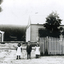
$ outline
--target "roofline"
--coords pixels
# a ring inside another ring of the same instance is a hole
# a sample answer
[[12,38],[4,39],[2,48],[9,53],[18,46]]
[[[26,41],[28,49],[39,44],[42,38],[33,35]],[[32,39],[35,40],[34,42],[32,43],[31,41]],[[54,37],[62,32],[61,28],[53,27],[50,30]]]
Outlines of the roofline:
[[42,26],[45,24],[31,24],[28,26],[26,26],[26,29],[30,27],[31,25],[35,25]]
[[[44,26],[44,24],[29,24],[32,25]],[[64,26],[64,25],[60,25],[60,26]]]
[[45,24],[30,24],[33,25],[43,26]]
[[[32,25],[44,26],[44,24],[31,24],[28,26],[26,27],[28,28]],[[64,25],[60,25],[60,26],[64,26]]]

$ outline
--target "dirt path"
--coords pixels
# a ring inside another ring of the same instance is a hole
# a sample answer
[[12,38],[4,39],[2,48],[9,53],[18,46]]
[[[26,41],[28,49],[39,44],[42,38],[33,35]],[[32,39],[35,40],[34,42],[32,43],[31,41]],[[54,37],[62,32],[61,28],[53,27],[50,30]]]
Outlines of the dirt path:
[[2,51],[0,54],[1,54],[0,59],[0,64],[64,64],[64,56],[44,56],[37,59],[35,59],[34,51],[32,51],[32,59],[27,60],[26,53],[25,49],[22,53],[23,53],[22,59],[18,60],[16,60],[16,51],[14,50],[10,50],[8,51]]

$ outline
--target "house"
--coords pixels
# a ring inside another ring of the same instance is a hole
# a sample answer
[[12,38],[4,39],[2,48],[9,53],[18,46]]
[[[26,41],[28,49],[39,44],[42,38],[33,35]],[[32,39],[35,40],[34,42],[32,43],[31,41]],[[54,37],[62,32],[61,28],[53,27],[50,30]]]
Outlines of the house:
[[[26,42],[30,41],[33,42],[37,42],[39,37],[39,29],[44,29],[46,28],[42,25],[44,24],[29,24],[31,25],[27,26],[26,31]],[[61,27],[63,27],[64,29],[64,25],[60,25],[59,29]]]
[[[30,41],[33,42],[37,42],[39,38],[39,34],[40,36],[39,31],[39,29],[43,29],[44,32],[45,33],[42,32],[41,33],[43,33],[43,35],[44,36],[46,35],[44,35],[45,34],[47,33],[47,30],[46,33],[45,32],[44,30],[45,30],[44,24],[42,24],[43,21],[41,20],[43,20],[42,17],[43,16],[36,16],[38,15],[29,17],[28,26],[27,24],[26,33],[26,42]],[[63,27],[64,29],[64,25],[60,25],[59,29],[61,27]],[[40,23],[41,21],[41,24],[38,24]],[[37,24],[36,21],[38,22]],[[40,21],[39,19],[40,17]],[[58,33],[57,34],[58,36]]]
[[41,24],[30,24],[26,29],[26,42],[30,41],[33,42],[37,42],[39,37],[38,29],[39,30],[41,28],[45,29],[45,27]]
[[[37,42],[39,37],[39,36],[38,32],[39,28],[43,28],[44,29],[42,22],[43,19],[41,15],[32,15],[29,17],[28,24],[26,30],[26,42],[30,41],[33,42]],[[36,22],[37,22],[37,23],[36,24]],[[38,24],[39,23],[41,24]]]

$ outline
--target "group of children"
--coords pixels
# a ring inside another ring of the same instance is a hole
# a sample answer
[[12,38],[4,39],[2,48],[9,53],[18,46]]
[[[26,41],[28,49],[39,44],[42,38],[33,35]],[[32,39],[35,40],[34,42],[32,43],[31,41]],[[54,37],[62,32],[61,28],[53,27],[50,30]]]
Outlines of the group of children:
[[[18,45],[16,49],[16,53],[17,57],[16,59],[21,59],[22,53],[22,48],[21,43],[18,43]],[[27,59],[31,59],[31,55],[32,47],[30,43],[30,42],[29,40],[26,48],[27,55]],[[39,58],[40,56],[40,48],[38,44],[37,43],[37,47],[36,45],[35,47],[34,51],[35,49],[35,54],[36,58]]]

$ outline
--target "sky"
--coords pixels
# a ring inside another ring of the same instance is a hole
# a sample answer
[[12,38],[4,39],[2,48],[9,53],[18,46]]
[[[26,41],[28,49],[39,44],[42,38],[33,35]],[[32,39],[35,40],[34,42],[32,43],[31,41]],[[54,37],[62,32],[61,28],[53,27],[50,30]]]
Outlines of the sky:
[[45,23],[47,15],[48,16],[52,11],[53,13],[53,11],[58,13],[60,18],[62,19],[61,25],[62,23],[64,26],[64,0],[3,0],[2,4],[0,6],[2,8],[2,12],[0,12],[0,25],[27,25],[29,22],[29,18],[32,24],[37,24],[37,23],[41,24]]

